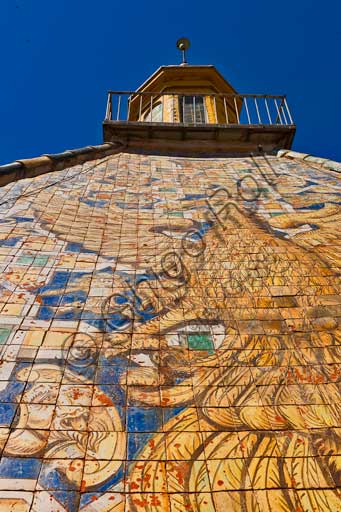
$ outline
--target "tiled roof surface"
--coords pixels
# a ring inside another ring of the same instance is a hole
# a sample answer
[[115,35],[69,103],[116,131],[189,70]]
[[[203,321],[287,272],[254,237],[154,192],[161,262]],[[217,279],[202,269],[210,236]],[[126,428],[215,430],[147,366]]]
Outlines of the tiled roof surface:
[[277,156],[233,158],[193,158],[117,153],[120,148],[106,145],[106,153],[96,152],[93,159],[68,167],[55,171],[50,158],[0,171],[11,173],[11,182],[0,189],[0,344],[2,351],[0,370],[0,510],[47,512],[115,512],[340,511],[341,432],[340,421],[340,242],[340,166],[293,152],[282,152]]

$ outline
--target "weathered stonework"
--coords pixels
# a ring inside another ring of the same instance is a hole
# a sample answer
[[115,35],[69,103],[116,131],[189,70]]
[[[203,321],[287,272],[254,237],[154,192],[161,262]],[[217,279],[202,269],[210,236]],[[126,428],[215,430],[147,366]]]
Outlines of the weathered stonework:
[[118,153],[120,147],[104,145],[103,152],[69,153],[57,158],[45,157],[0,168],[8,183],[1,188],[0,261],[0,341],[2,350],[0,370],[0,510],[47,512],[114,512],[340,511],[340,281],[340,164],[284,150],[277,156],[233,158],[199,158]]

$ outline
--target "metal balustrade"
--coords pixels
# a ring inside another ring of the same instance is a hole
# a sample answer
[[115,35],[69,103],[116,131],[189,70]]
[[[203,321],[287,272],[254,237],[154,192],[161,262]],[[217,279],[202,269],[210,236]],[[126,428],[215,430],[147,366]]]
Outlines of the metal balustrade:
[[155,123],[166,123],[197,126],[210,125],[229,126],[233,125],[250,126],[260,125],[265,126],[295,126],[285,95],[237,94],[214,94],[158,92],[143,92],[109,91],[108,97],[105,121],[119,122]]

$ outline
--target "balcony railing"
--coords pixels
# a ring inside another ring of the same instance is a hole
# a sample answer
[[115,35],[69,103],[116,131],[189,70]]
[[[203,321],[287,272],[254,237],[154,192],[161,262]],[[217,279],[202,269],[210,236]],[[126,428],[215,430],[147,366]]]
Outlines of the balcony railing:
[[189,124],[195,126],[211,125],[228,126],[234,125],[251,126],[261,125],[266,126],[288,127],[295,126],[285,95],[237,94],[202,94],[198,93],[144,92],[110,91],[108,97],[105,121],[119,122],[156,123],[169,123],[183,125]]

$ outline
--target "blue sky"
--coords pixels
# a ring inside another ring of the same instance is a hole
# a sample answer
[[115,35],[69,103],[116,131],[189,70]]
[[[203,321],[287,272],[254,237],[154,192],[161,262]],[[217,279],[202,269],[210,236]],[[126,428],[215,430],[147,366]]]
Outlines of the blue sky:
[[1,60],[0,101],[0,163],[103,142],[101,124],[104,116],[107,89],[133,90],[161,65],[180,63],[180,56],[175,47],[176,39],[183,36],[190,38],[192,45],[188,55],[189,64],[213,64],[240,93],[286,93],[298,127],[293,149],[341,161],[340,126],[341,69],[340,64],[341,36],[341,3],[337,0],[288,0],[281,2],[266,0],[218,0],[214,1],[190,0],[183,2],[100,0],[0,0],[0,38]]

